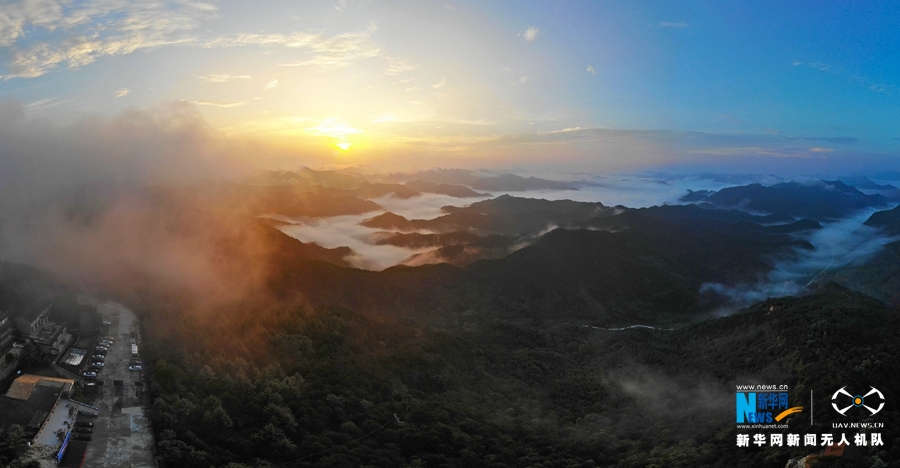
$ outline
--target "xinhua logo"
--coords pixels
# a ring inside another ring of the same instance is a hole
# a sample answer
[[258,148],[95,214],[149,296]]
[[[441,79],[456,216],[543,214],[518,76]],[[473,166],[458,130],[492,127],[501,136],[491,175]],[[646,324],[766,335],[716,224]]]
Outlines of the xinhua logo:
[[[851,408],[863,408],[869,412],[869,416],[876,414],[884,407],[884,395],[878,389],[871,387],[869,392],[863,395],[853,395],[847,391],[845,386],[836,391],[833,395],[832,400],[832,405],[835,410],[844,417]],[[877,408],[872,407],[877,404]],[[841,409],[842,405],[847,405]],[[867,405],[867,398],[869,402]]]
[[741,424],[770,424],[778,422],[792,414],[802,411],[803,407],[789,407],[788,392],[736,392],[736,423]]

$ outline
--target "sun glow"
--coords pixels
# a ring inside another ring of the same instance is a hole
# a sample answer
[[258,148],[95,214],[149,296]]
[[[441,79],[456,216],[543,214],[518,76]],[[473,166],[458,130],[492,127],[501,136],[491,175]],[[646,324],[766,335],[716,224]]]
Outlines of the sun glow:
[[343,142],[338,142],[334,145],[340,150],[345,151],[349,150],[351,146],[351,143],[342,141]]

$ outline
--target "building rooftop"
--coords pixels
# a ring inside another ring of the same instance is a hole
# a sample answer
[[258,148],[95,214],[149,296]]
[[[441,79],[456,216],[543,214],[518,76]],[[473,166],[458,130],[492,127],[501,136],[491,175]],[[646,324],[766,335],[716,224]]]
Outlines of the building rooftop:
[[55,389],[57,395],[68,386],[74,385],[74,380],[26,374],[15,379],[11,386],[4,397],[19,400],[29,400],[37,387],[49,387]]
[[74,380],[39,376],[26,374],[17,378],[4,397],[0,398],[0,425],[18,424],[24,427],[29,438],[33,438],[43,426],[48,417],[53,411],[61,396],[68,393],[74,384]]
[[9,398],[0,398],[0,422],[4,425],[17,424],[25,428],[27,436],[31,438],[36,434],[54,407],[60,396],[61,389],[49,387],[36,387],[28,400],[20,400]]
[[32,306],[21,314],[20,317],[28,321],[28,322],[32,322],[38,318],[41,314],[51,306],[52,306],[52,302],[48,300],[41,300],[32,305]]

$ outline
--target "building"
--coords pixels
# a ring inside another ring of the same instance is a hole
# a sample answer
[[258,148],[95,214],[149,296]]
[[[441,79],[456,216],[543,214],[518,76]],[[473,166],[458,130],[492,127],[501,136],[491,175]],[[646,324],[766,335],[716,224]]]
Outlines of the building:
[[15,324],[23,336],[36,336],[44,326],[46,326],[49,322],[48,314],[52,307],[52,302],[48,303],[42,302],[36,304],[21,314],[15,320]]
[[13,340],[13,325],[12,320],[8,313],[0,311],[0,354],[4,354],[9,348]]
[[66,333],[66,324],[58,324],[49,320],[49,313],[53,307],[53,302],[45,299],[36,303],[30,308],[16,317],[14,323],[22,335],[30,339],[43,352],[57,354],[66,347],[69,337]]
[[7,392],[0,400],[0,425],[17,424],[25,428],[28,440],[33,442],[44,428],[53,412],[61,401],[69,398],[73,390],[75,381],[70,379],[64,379],[26,374],[16,378]]

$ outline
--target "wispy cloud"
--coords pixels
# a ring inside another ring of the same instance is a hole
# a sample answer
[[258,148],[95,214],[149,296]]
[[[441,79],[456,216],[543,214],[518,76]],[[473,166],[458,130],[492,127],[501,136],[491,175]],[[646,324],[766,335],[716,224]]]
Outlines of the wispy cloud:
[[72,102],[72,99],[60,100],[56,97],[47,98],[32,102],[25,105],[23,107],[26,113],[30,113],[37,112],[47,109],[59,106],[67,103]]
[[209,74],[207,75],[203,75],[198,77],[201,81],[215,83],[222,83],[242,79],[251,79],[251,76],[245,75],[214,74]]
[[442,78],[441,81],[432,85],[432,88],[436,88],[435,89],[443,87],[446,85],[446,78]]
[[829,143],[840,144],[850,144],[857,143],[859,140],[855,137],[796,137],[790,139],[796,139],[808,141],[821,141]]
[[848,75],[840,65],[832,67],[827,64],[819,62],[813,62],[795,61],[791,64],[796,67],[807,67],[811,68],[834,75],[843,76],[852,82],[867,88],[873,92],[890,96],[898,95],[898,89],[895,85],[888,83],[877,82],[867,77],[852,74]]
[[246,101],[232,101],[210,100],[196,100],[192,101],[187,101],[196,105],[207,106],[211,106],[223,108],[230,108],[242,106],[246,104]]
[[824,63],[816,62],[810,62],[796,61],[791,64],[796,67],[801,66],[805,66],[823,71],[829,70],[829,65]]
[[[5,68],[0,74],[4,80],[37,77],[63,66],[71,69],[87,65],[101,57],[129,54],[137,50],[167,45],[188,43],[196,39],[191,35],[198,27],[202,19],[210,17],[216,8],[210,4],[152,0],[137,2],[128,2],[113,0],[101,2],[58,2],[46,0],[23,1],[0,6],[0,48],[7,48]],[[43,36],[52,37],[53,40],[43,40]]]
[[690,25],[683,21],[675,22],[662,21],[658,23],[658,26],[668,28],[677,29],[681,29],[688,28]]
[[586,68],[587,73],[591,74],[592,75],[596,75],[596,71],[592,65],[587,65],[587,70]]
[[538,28],[534,26],[530,26],[525,30],[519,33],[518,35],[523,38],[524,42],[530,43],[534,42],[541,34],[541,32]]
[[419,66],[407,59],[396,56],[387,56],[383,58],[387,59],[388,65],[384,72],[387,75],[397,75],[414,69]]
[[272,80],[266,84],[265,89],[266,90],[274,89],[275,88],[278,86],[279,82],[277,79],[274,79]]
[[[414,69],[418,66],[408,59],[387,53],[371,36],[378,28],[373,22],[364,32],[346,33],[330,36],[320,33],[301,32],[264,34],[242,33],[227,37],[201,39],[201,21],[214,17],[216,6],[200,2],[152,0],[129,2],[122,0],[108,0],[90,3],[43,0],[24,0],[0,6],[0,50],[7,59],[0,63],[0,79],[37,77],[62,67],[73,69],[87,65],[104,56],[125,55],[143,49],[179,44],[213,48],[236,47],[279,47],[301,50],[302,57],[283,66],[314,66],[322,68],[336,68],[375,58],[387,61],[384,74],[395,75]],[[202,75],[200,80],[218,83],[250,77],[244,75]]]
[[378,28],[373,24],[364,32],[346,33],[330,36],[319,33],[295,32],[288,34],[241,34],[231,37],[218,38],[205,43],[204,47],[211,48],[234,47],[280,47],[299,50],[304,56],[299,60],[282,64],[281,66],[291,67],[312,66],[324,69],[345,67],[369,59],[381,59],[387,62],[384,74],[395,75],[417,68],[415,64],[404,58],[389,54],[370,37]]
[[873,84],[869,86],[869,90],[879,93],[887,95],[892,95],[896,94],[897,90],[895,86],[887,84]]
[[[574,132],[583,130],[583,128],[581,127],[567,127],[569,128],[564,128],[562,129],[545,132],[543,132],[543,134],[556,134]],[[539,132],[540,135],[542,132]]]
[[126,96],[130,93],[130,89],[128,88],[122,88],[120,89],[115,91],[114,94],[115,98],[121,98]]

